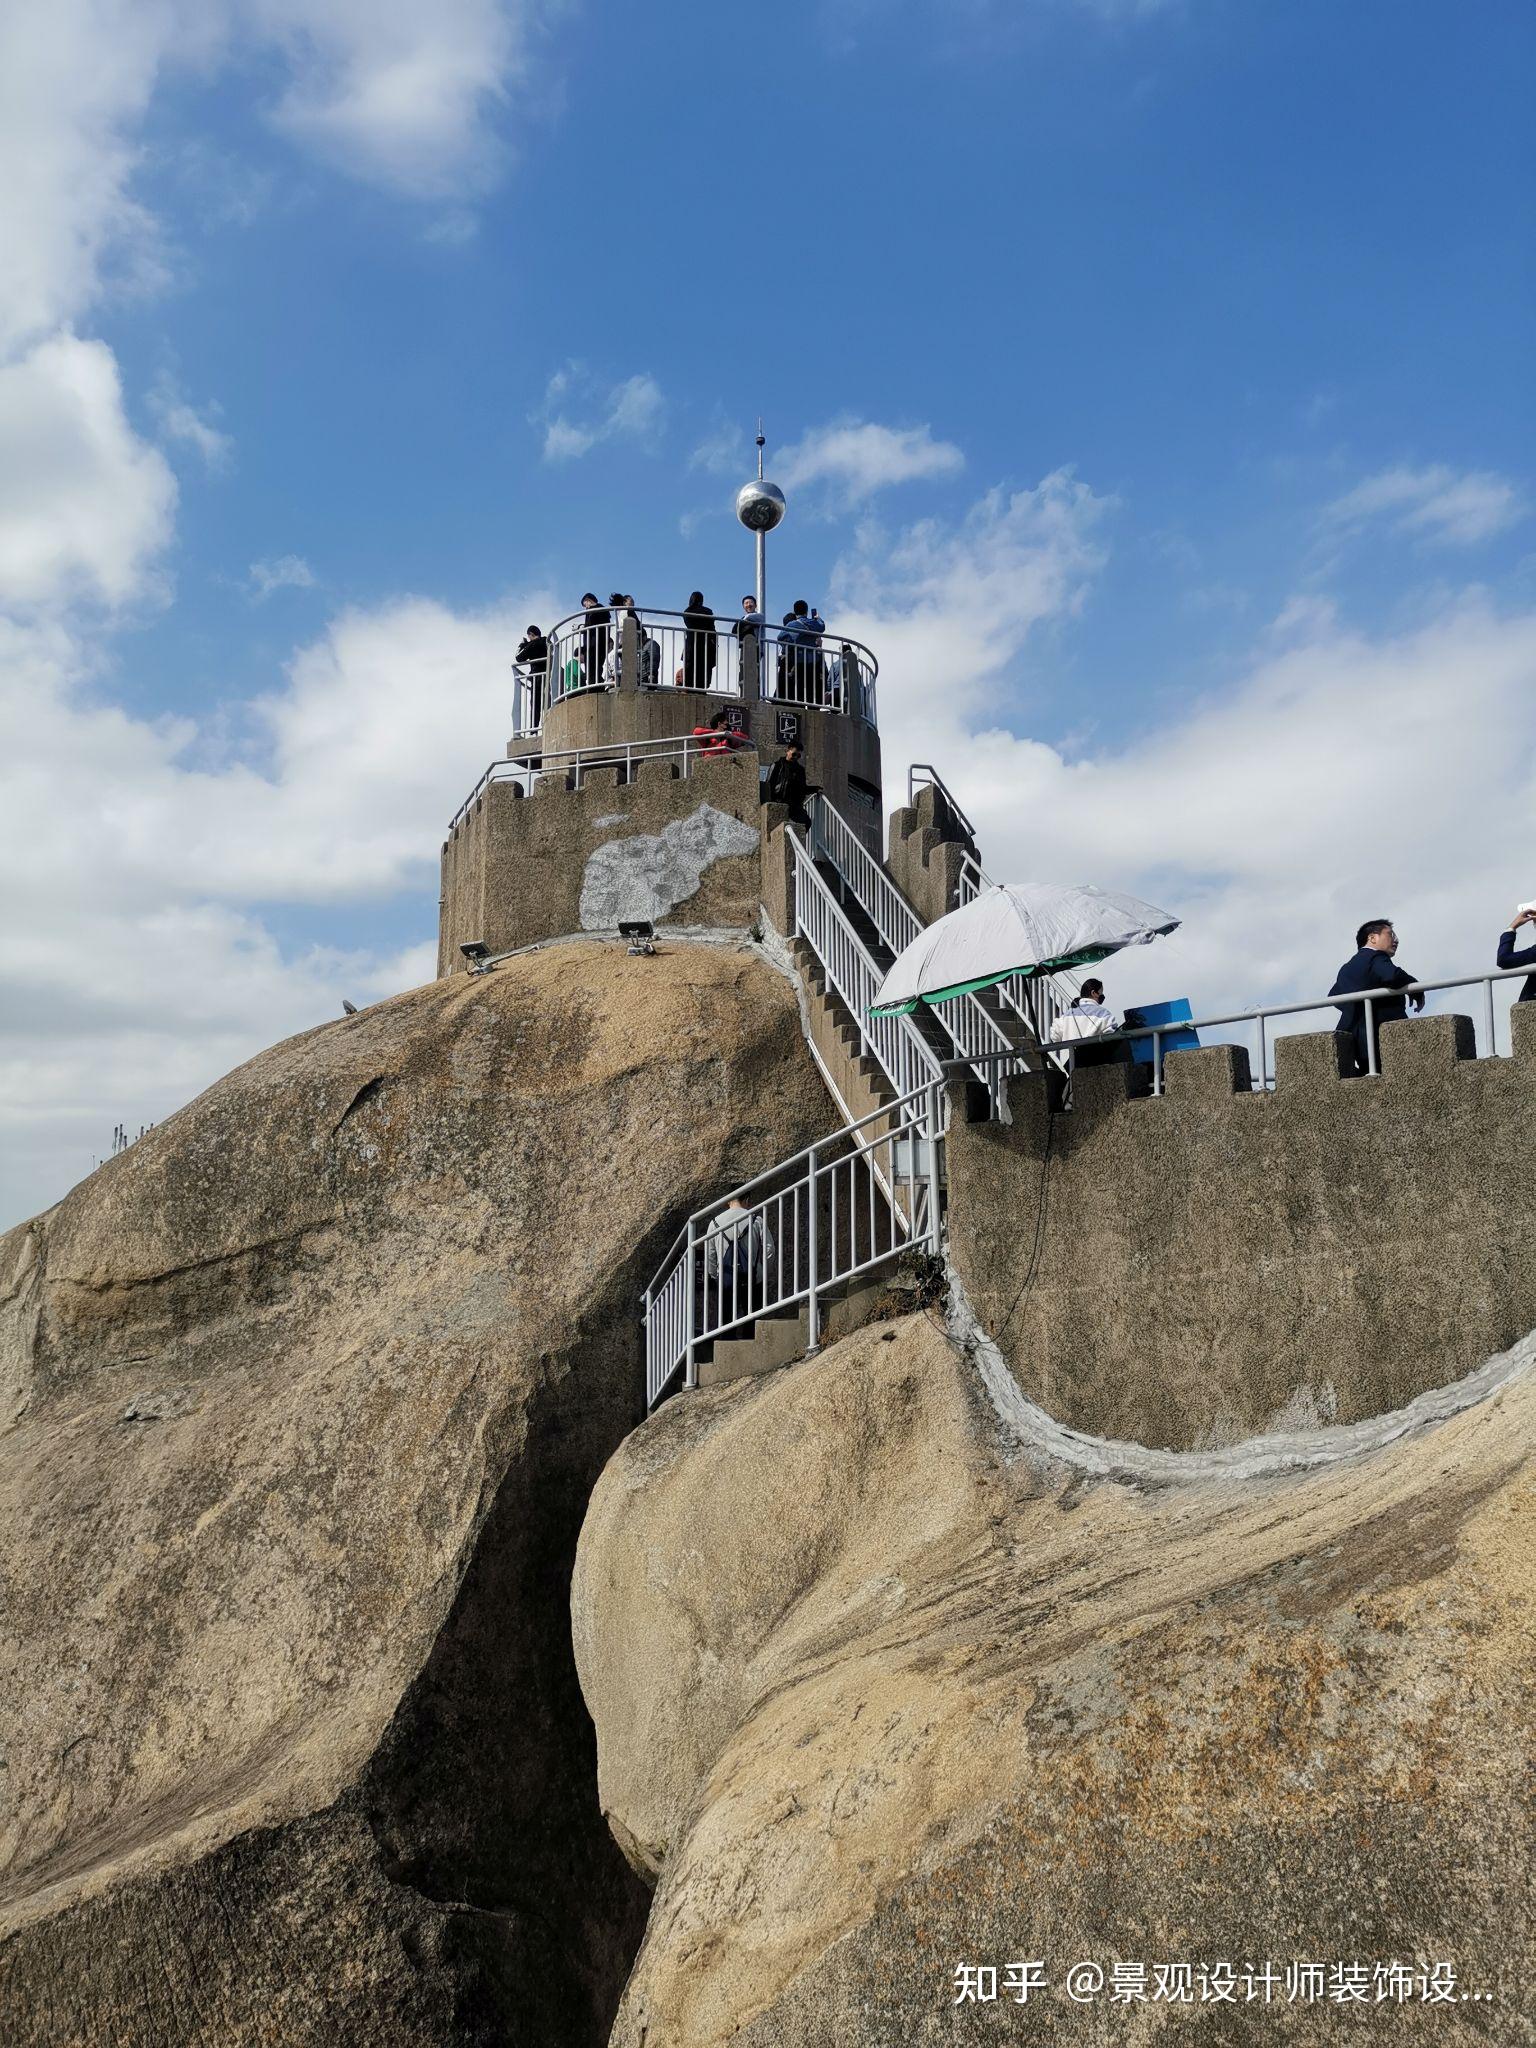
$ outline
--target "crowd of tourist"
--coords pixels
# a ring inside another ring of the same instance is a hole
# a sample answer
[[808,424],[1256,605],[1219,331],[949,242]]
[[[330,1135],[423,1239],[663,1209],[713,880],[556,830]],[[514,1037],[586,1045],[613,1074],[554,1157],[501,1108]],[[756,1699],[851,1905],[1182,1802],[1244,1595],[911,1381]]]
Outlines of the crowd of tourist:
[[741,652],[753,641],[762,694],[778,701],[831,710],[843,710],[850,655],[846,647],[830,654],[824,648],[825,622],[815,605],[798,598],[777,629],[768,627],[752,593],[742,597],[740,616],[724,625],[698,590],[694,590],[680,615],[681,629],[668,634],[679,650],[670,675],[664,674],[663,647],[651,622],[641,617],[633,595],[614,591],[605,601],[591,590],[582,596],[580,623],[557,638],[530,624],[516,650],[515,667],[525,692],[526,730],[538,730],[549,701],[581,689],[619,687],[623,620],[630,617],[635,623],[637,684],[643,691],[670,686],[704,693],[716,689],[723,639],[734,642]]

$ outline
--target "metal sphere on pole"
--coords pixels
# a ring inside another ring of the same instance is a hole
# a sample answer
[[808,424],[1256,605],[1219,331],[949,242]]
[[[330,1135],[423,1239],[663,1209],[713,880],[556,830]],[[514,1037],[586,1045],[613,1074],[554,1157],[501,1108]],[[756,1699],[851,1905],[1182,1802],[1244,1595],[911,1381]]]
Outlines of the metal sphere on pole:
[[743,486],[736,496],[736,513],[740,522],[756,536],[756,600],[759,616],[766,618],[766,537],[783,519],[786,508],[785,496],[777,486],[765,479],[763,451],[765,440],[760,419],[756,443],[758,452],[756,480]]

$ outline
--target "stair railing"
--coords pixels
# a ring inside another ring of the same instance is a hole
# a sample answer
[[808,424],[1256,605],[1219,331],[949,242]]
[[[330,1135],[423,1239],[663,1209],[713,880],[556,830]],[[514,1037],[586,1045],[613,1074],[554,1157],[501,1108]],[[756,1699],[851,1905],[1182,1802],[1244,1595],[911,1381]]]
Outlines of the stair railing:
[[952,813],[955,821],[974,847],[978,838],[975,827],[935,768],[930,764],[914,764],[908,767],[908,806],[915,808],[918,791],[925,786],[932,787]]
[[[923,921],[882,865],[874,858],[839,811],[822,794],[813,802],[810,844],[813,857],[825,859],[874,926],[881,940],[893,955],[899,953],[924,930]],[[1028,1071],[1029,1061],[1021,1055],[1013,1067],[996,1057],[1014,1050],[1008,1035],[973,993],[930,1007],[953,1045],[956,1058],[977,1061],[975,1076],[987,1086],[993,1099],[993,1116],[1001,1115],[1009,1072]]]
[[904,1097],[941,1074],[941,1062],[907,1016],[871,1017],[870,1012],[884,974],[858,935],[815,866],[810,850],[793,831],[787,833],[792,859],[795,936],[804,938],[831,987],[848,1010],[868,1054],[877,1062],[897,1097]]
[[932,1077],[898,1101],[846,1125],[690,1215],[642,1298],[648,1410],[678,1383],[696,1388],[701,1348],[733,1333],[745,1337],[759,1319],[806,1307],[808,1352],[820,1346],[827,1291],[889,1264],[910,1248],[937,1252],[940,1247],[944,1094],[940,1080]]

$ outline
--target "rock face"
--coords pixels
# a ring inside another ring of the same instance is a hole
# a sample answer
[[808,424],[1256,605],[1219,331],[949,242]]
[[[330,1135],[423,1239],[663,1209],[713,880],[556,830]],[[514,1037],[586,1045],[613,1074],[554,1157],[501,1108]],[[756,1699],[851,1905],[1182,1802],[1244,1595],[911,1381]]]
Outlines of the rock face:
[[[1207,2041],[1334,2043],[1390,2024],[1394,2041],[1531,2042],[1529,1755],[1536,1343],[1408,1417],[1191,1457],[1079,1443],[1017,1398],[1005,1426],[976,1369],[926,1316],[868,1328],[788,1372],[671,1401],[625,1443],[598,1483],[578,1550],[573,1616],[581,1682],[598,1730],[601,1802],[632,1863],[659,1880],[647,1935],[612,2038],[619,2048],[876,2048],[985,2039],[1144,2044],[1189,2020]],[[1114,1965],[1164,1965],[1254,1967],[1271,1962],[1280,1988],[1230,2003],[1110,2002]],[[1287,1964],[1406,1965],[1415,1992],[1386,2017],[1284,1985]],[[1427,2004],[1413,1974],[1451,1963],[1467,2002]],[[996,1969],[996,2002],[955,2004],[957,1965]],[[1004,1972],[1016,1961],[1044,1962],[1046,1983],[1021,2011]],[[1082,2004],[1063,1988],[1070,1965],[1102,1968],[1104,1988]]]
[[642,1410],[636,1297],[687,1210],[808,1141],[831,1121],[786,981],[745,946],[668,945],[654,960],[582,940],[421,990],[277,1047],[223,1081],[0,1247],[0,2035],[19,2044],[593,2043],[603,2040],[643,1922],[644,1895],[601,1827],[590,1738],[571,1662],[567,1599],[574,1538],[595,1474]]

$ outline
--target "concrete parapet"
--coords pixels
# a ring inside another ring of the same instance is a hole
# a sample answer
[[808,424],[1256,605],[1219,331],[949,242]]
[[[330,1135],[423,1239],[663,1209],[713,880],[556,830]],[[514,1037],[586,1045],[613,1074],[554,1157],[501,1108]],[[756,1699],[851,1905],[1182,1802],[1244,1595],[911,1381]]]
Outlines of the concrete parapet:
[[1251,1060],[1246,1048],[1232,1045],[1216,1045],[1210,1047],[1176,1050],[1165,1056],[1163,1063],[1164,1089],[1174,1101],[1220,1099],[1251,1090]]
[[891,814],[887,842],[887,865],[890,873],[926,924],[952,909],[965,857],[977,850],[932,784],[920,788],[913,804],[899,807]]
[[1525,1197],[1536,1138],[1536,1004],[1514,1015],[1516,1058],[1474,1058],[1471,1019],[1452,1014],[1383,1025],[1383,1076],[1345,1080],[1333,1031],[1278,1039],[1276,1089],[1248,1090],[1244,1050],[1225,1046],[1169,1054],[1162,1099],[1130,1101],[1127,1067],[1080,1069],[1070,1111],[1053,1110],[1050,1078],[1031,1074],[1010,1083],[1011,1125],[951,1119],[948,1147],[950,1253],[958,1275],[1024,1391],[1064,1423],[1098,1434],[1184,1449],[1229,1442],[1268,1428],[1365,1419],[1459,1378],[1536,1325],[1536,1209]]
[[1134,1070],[1131,1064],[1119,1061],[1076,1068],[1071,1078],[1072,1112],[1075,1119],[1096,1119],[1117,1109],[1132,1098]]
[[1277,1091],[1315,1090],[1345,1079],[1345,1049],[1339,1033],[1329,1030],[1324,1032],[1290,1035],[1277,1038],[1274,1043],[1274,1065]]
[[669,783],[678,779],[679,763],[674,760],[653,760],[642,758],[637,763],[635,780],[643,784]]
[[1516,1001],[1510,1012],[1513,1057],[1518,1061],[1536,1061],[1536,1001],[1523,1003]]
[[795,914],[787,806],[767,803],[761,807],[761,904],[770,921],[781,936],[788,937],[793,930]]
[[1439,1070],[1476,1058],[1476,1036],[1472,1017],[1456,1013],[1387,1022],[1379,1032],[1380,1062],[1383,1078],[1391,1084],[1418,1084],[1432,1079]]

